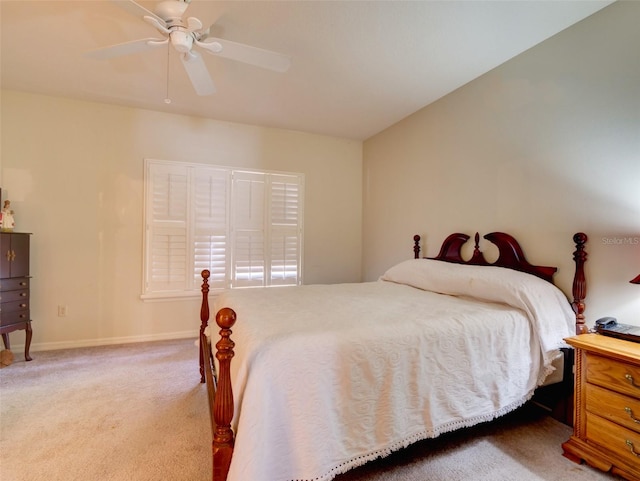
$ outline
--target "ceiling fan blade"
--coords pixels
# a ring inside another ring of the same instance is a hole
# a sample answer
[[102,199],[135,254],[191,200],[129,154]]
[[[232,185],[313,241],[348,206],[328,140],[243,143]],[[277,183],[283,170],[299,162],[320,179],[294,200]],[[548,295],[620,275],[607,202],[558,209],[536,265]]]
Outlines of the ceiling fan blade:
[[191,51],[180,56],[185,69],[197,94],[201,96],[212,95],[215,91],[215,87],[202,57],[198,52]]
[[287,55],[231,41],[213,37],[209,37],[202,41],[194,40],[196,44],[204,49],[211,54],[278,72],[284,72],[289,69],[291,62],[291,58]]
[[171,32],[169,28],[167,28],[166,23],[157,19],[156,17],[148,16],[144,16],[143,19],[145,21],[151,25],[155,28],[160,32],[168,36]]
[[169,39],[146,38],[114,45],[90,51],[85,54],[85,56],[96,59],[101,60],[152,50],[168,43]]
[[133,0],[110,0],[113,4],[121,8],[134,16],[138,18],[144,18],[146,15],[153,18],[166,27],[166,24],[165,20],[136,2]]
[[198,19],[194,17],[189,17],[187,20],[187,24],[189,32],[194,32],[202,30],[203,26],[202,22]]

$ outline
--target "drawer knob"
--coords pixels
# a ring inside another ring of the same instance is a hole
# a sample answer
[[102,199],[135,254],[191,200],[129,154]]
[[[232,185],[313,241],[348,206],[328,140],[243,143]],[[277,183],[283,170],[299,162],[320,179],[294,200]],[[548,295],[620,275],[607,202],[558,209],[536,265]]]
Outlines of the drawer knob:
[[626,442],[627,446],[629,447],[630,451],[634,456],[639,457],[640,457],[640,453],[636,452],[634,449],[634,447],[633,442],[627,439]]
[[629,407],[625,407],[624,409],[625,411],[634,422],[640,424],[640,419],[634,417],[632,409]]
[[625,374],[625,378],[632,386],[636,387],[640,387],[636,384],[634,379],[632,375],[630,374]]

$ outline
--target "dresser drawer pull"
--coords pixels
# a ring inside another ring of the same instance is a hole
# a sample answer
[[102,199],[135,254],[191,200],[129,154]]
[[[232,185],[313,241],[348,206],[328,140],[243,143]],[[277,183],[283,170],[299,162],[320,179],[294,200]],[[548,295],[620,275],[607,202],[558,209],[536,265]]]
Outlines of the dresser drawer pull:
[[624,409],[625,411],[634,422],[640,424],[640,419],[634,417],[632,409],[628,407],[625,407]]
[[634,379],[632,375],[630,374],[625,374],[625,378],[632,386],[640,388],[640,386],[636,384]]
[[639,457],[640,457],[640,453],[639,453],[634,450],[634,446],[631,440],[626,440],[626,443],[630,450],[630,451],[634,456]]

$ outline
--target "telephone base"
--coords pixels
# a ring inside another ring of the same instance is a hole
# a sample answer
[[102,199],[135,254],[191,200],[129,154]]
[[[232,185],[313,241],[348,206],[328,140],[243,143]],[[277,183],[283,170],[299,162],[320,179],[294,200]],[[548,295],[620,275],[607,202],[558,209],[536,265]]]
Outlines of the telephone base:
[[640,326],[636,326],[624,324],[616,323],[615,325],[607,328],[607,327],[596,326],[596,332],[603,335],[616,338],[640,343]]

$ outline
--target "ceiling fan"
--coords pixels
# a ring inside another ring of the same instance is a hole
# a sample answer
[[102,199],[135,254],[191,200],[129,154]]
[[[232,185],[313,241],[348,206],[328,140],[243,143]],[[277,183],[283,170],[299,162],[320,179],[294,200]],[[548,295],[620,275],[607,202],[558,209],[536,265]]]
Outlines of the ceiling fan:
[[289,56],[279,53],[219,38],[209,36],[209,28],[203,28],[202,22],[194,17],[183,18],[191,0],[164,0],[157,3],[153,12],[132,0],[110,0],[115,4],[148,23],[160,32],[165,38],[146,38],[114,45],[90,51],[85,55],[97,59],[105,59],[147,51],[170,45],[180,54],[180,59],[197,94],[202,96],[214,93],[215,88],[204,61],[199,52],[194,49],[194,45],[213,55],[245,63],[278,72],[286,72],[290,66],[291,61]]

